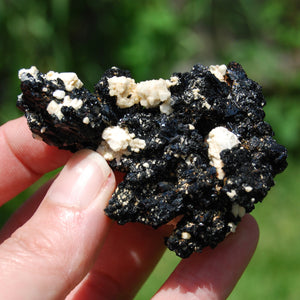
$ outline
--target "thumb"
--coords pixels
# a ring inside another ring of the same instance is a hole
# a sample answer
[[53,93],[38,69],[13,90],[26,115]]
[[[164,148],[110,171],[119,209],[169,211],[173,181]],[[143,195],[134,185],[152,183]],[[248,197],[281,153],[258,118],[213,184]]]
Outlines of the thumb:
[[0,299],[62,299],[82,280],[91,267],[104,240],[110,224],[109,220],[104,214],[103,210],[111,196],[115,186],[114,175],[104,159],[98,153],[88,150],[78,152],[73,156],[53,183],[40,206],[31,219],[11,235],[0,247]]

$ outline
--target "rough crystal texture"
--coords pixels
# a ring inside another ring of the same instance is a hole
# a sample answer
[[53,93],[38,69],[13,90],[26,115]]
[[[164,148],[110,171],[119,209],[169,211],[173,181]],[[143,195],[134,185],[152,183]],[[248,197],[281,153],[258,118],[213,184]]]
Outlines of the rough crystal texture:
[[[225,238],[228,233],[233,232],[244,214],[252,211],[256,203],[262,201],[273,184],[273,177],[286,168],[287,150],[273,139],[273,132],[270,125],[264,121],[263,107],[265,103],[261,87],[249,78],[239,64],[231,63],[226,66],[209,66],[195,65],[190,72],[172,74],[172,82],[168,87],[172,97],[165,104],[169,109],[161,110],[159,105],[148,108],[143,107],[137,100],[126,107],[123,89],[122,107],[117,105],[117,92],[110,93],[108,79],[116,76],[131,77],[129,72],[113,67],[106,72],[95,87],[95,93],[91,93],[83,87],[67,89],[63,80],[58,76],[53,81],[33,67],[20,73],[22,94],[18,99],[17,106],[24,111],[31,131],[47,143],[73,152],[83,148],[97,150],[108,157],[110,165],[113,169],[125,173],[124,179],[118,186],[105,210],[106,214],[120,224],[131,222],[140,222],[156,228],[170,221],[177,216],[182,216],[173,232],[165,241],[168,248],[176,252],[178,256],[185,258],[207,246],[214,247]],[[111,135],[108,141],[115,144],[123,140],[119,153],[111,149],[108,142],[103,140],[102,133],[108,127],[112,128],[111,132],[124,132],[124,136],[116,137],[116,142]],[[225,134],[223,140],[208,139],[210,132],[219,126]],[[227,145],[226,135],[234,141],[231,147]],[[218,148],[222,149],[220,153],[215,153]],[[128,92],[128,99],[133,96]]]

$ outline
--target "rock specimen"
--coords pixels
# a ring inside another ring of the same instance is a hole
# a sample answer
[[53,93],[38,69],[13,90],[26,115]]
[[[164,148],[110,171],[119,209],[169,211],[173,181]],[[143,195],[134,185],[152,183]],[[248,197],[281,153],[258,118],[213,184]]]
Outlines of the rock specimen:
[[137,84],[129,72],[114,67],[108,70],[96,85],[94,94],[85,89],[75,73],[58,73],[51,71],[44,75],[35,67],[19,70],[22,92],[16,104],[24,112],[33,134],[47,143],[73,152],[85,148],[96,150],[103,155],[113,169],[125,173],[124,179],[118,186],[105,210],[106,214],[120,224],[131,222],[140,222],[156,228],[180,215],[180,219],[171,235],[165,241],[167,247],[181,257],[185,258],[207,246],[214,247],[226,237],[230,232],[234,232],[243,215],[252,211],[256,203],[262,201],[273,184],[273,177],[286,168],[287,150],[273,139],[273,132],[271,126],[265,122],[263,107],[265,103],[261,88],[257,83],[248,78],[241,66],[236,63],[231,63],[226,66],[209,66],[195,65],[190,72],[174,73],[168,81],[163,79],[144,81]]

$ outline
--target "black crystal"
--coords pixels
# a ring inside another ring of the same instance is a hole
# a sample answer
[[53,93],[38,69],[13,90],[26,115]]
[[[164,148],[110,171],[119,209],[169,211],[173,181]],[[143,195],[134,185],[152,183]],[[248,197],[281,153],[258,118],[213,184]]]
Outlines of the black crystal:
[[[39,72],[36,78],[29,74],[21,84],[22,93],[16,105],[25,113],[30,129],[47,143],[74,152],[84,148],[96,150],[101,142],[103,129],[110,126],[125,128],[136,137],[146,142],[146,147],[137,153],[128,148],[128,154],[109,162],[112,169],[126,173],[124,179],[118,186],[105,210],[106,214],[120,224],[131,222],[140,222],[156,228],[167,223],[179,215],[181,218],[173,232],[165,241],[168,248],[175,251],[177,255],[184,258],[209,246],[213,248],[226,237],[241,220],[241,216],[233,212],[233,207],[242,207],[248,213],[252,211],[256,203],[262,201],[273,184],[273,177],[286,168],[287,150],[274,140],[271,126],[265,122],[263,107],[265,103],[261,87],[247,76],[242,67],[236,63],[229,63],[225,77],[221,81],[210,72],[208,67],[197,64],[189,72],[172,74],[178,78],[178,83],[170,87],[172,114],[161,113],[159,107],[147,109],[138,104],[128,108],[121,108],[116,105],[116,97],[109,96],[108,78],[115,76],[123,76],[130,77],[130,73],[114,67],[108,70],[95,86],[95,94],[83,88],[77,89],[67,92],[62,81],[55,82],[47,80]],[[219,126],[225,127],[239,138],[240,144],[233,148],[222,151],[220,155],[224,165],[225,178],[218,179],[216,168],[209,163],[207,137],[210,131]],[[73,99],[80,99],[84,102],[78,110],[71,107],[62,107],[62,119],[47,112],[47,106],[51,101],[62,102],[53,96],[53,92],[58,89],[62,90]],[[88,118],[88,122],[83,122],[83,118]]]

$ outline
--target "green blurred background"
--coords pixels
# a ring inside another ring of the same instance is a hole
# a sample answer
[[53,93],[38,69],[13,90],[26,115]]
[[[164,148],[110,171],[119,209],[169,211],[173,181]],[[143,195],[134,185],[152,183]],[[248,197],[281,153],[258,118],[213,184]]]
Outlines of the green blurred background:
[[[289,149],[289,166],[285,172],[276,177],[276,185],[268,195],[263,204],[259,204],[253,214],[259,223],[261,235],[257,251],[247,270],[239,282],[229,299],[300,299],[300,206],[299,202],[300,186],[300,164],[299,160],[300,132],[300,2],[296,0],[200,0],[148,0],[143,1],[123,0],[84,0],[80,1],[58,0],[39,1],[35,0],[0,0],[0,124],[21,115],[15,107],[16,98],[20,91],[17,73],[20,68],[36,65],[43,73],[49,70],[62,71],[75,71],[88,88],[92,89],[104,70],[114,65],[130,70],[136,81],[161,77],[168,78],[173,71],[187,71],[194,64],[199,62],[206,65],[227,63],[233,60],[241,63],[250,77],[262,85],[267,102],[266,111],[266,119],[271,123],[276,134],[276,139]],[[180,260],[171,253],[167,252],[162,260],[135,299],[149,299],[172,271]],[[54,173],[43,178],[36,185],[0,209],[0,221],[2,225],[32,190]]]

